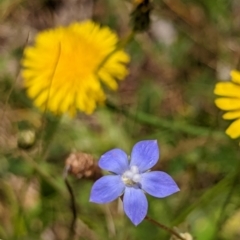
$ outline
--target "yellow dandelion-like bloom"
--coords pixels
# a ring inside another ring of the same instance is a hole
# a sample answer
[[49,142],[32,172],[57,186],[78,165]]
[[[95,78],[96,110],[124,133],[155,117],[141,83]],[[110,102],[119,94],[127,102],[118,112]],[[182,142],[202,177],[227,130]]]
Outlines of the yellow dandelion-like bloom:
[[77,109],[91,115],[97,105],[105,102],[106,96],[102,87],[102,82],[111,89],[116,90],[118,86],[116,79],[121,80],[125,78],[128,73],[125,64],[129,62],[129,56],[122,50],[116,48],[118,41],[118,36],[107,27],[101,27],[97,24],[91,21],[85,21],[80,23],[76,22],[66,27],[60,27],[43,31],[39,33],[36,37],[34,46],[26,47],[22,61],[23,71],[22,69],[23,82],[27,92],[28,96],[34,100],[35,105],[43,110],[47,109],[56,114],[70,113],[68,115],[75,116]]
[[232,81],[230,82],[221,82],[216,84],[214,91],[215,94],[220,96],[222,97],[215,99],[215,103],[219,109],[223,110],[228,112],[223,115],[223,119],[232,120],[234,120],[228,128],[227,127],[226,134],[228,135],[232,138],[238,138],[240,135],[240,72],[235,70],[231,71],[231,77]]

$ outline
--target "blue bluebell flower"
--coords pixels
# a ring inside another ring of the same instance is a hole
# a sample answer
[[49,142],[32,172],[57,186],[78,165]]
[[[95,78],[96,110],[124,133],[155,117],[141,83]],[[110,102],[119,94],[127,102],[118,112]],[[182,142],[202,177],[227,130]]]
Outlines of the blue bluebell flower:
[[114,175],[108,175],[104,176],[95,182],[92,188],[89,201],[101,204],[110,202],[123,195],[123,207],[126,214],[133,223],[134,225],[138,225],[145,217],[147,215],[148,205],[147,199],[145,193],[147,193],[158,198],[164,198],[180,190],[174,180],[167,173],[160,171],[149,171],[157,162],[159,158],[159,150],[157,140],[146,140],[138,142],[134,146],[129,160],[127,155],[122,149],[114,149],[107,152],[101,156],[98,164],[101,169],[111,172]]

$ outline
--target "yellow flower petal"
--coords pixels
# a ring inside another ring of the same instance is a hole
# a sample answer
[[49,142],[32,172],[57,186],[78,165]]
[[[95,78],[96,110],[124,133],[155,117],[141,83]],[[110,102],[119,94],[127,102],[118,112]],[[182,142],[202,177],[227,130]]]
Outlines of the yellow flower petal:
[[47,91],[44,91],[40,92],[34,102],[36,106],[44,110],[45,112],[46,108],[48,108],[49,100],[49,92]]
[[218,105],[216,106],[223,110],[235,110],[240,109],[240,99],[236,98],[219,98],[215,100],[215,104]]
[[59,114],[67,113],[72,116],[79,110],[91,115],[99,103],[100,105],[105,101],[106,97],[101,85],[101,80],[107,86],[112,89],[117,89],[117,80],[121,80],[125,78],[128,73],[125,64],[129,63],[130,57],[122,50],[117,50],[118,36],[107,27],[103,27],[91,21],[85,21],[80,23],[76,22],[66,27],[60,27],[41,32],[36,36],[35,45],[24,49],[24,56],[21,62],[23,67],[22,74],[24,81],[24,85],[27,89],[27,93],[34,101],[35,105],[44,110],[46,108],[54,113]]
[[233,119],[240,118],[240,110],[238,111],[232,111],[228,112],[223,115],[223,119],[229,120]]
[[240,135],[240,119],[239,119],[235,121],[227,128],[226,133],[228,135],[232,138],[234,139],[239,137]]
[[233,82],[238,83],[236,84],[240,84],[240,72],[236,70],[232,70],[230,74]]
[[222,97],[215,100],[215,104],[221,109],[230,112],[228,112],[223,115],[223,119],[227,119],[229,120],[233,119],[237,119],[227,128],[226,133],[228,135],[232,138],[236,138],[240,137],[240,72],[236,70],[232,70],[231,73],[232,82],[221,82],[216,84],[214,91],[215,94],[220,96]]
[[[102,80],[107,86],[113,90],[116,90],[118,86],[116,81],[111,76],[107,71],[99,71],[98,75],[101,80],[102,78]],[[104,67],[103,69],[105,69]]]
[[222,96],[230,97],[234,97],[239,98],[239,102],[240,100],[240,86],[231,82],[219,82],[221,83],[217,83],[214,90],[214,94]]

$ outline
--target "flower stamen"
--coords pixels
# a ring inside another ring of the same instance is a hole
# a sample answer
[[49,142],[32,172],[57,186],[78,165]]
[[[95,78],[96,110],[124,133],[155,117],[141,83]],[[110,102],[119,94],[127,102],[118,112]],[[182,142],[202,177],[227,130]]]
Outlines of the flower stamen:
[[141,175],[139,174],[139,170],[137,166],[132,166],[131,165],[130,170],[125,171],[122,176],[122,180],[125,185],[129,186],[133,186],[140,182],[141,178]]

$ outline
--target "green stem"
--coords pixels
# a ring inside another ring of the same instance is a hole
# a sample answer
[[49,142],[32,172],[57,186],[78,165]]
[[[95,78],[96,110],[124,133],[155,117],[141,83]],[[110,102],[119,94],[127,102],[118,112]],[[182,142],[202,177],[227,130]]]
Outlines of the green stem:
[[154,225],[155,225],[160,228],[163,229],[168,232],[172,235],[176,236],[177,238],[183,240],[187,240],[181,236],[176,232],[172,229],[166,226],[161,223],[160,223],[153,219],[148,216],[146,216],[145,219],[146,220],[153,224]]
[[240,166],[240,162],[239,162],[235,172],[232,179],[232,183],[229,191],[220,211],[218,220],[217,221],[215,234],[215,238],[217,233],[218,233],[222,226],[224,222],[225,216],[224,212],[231,199],[235,189],[238,183],[239,179]]
[[[16,239],[19,234],[19,227],[18,216],[18,212],[19,208],[18,201],[16,201],[16,197],[14,193],[13,189],[9,183],[4,181],[2,181],[1,184],[1,190],[2,190],[5,197],[2,199],[6,198],[8,205],[3,204],[4,207],[8,207],[10,218],[12,225],[12,229],[10,229],[14,232],[12,234],[15,240]],[[5,236],[9,235],[7,231],[9,229],[5,228],[4,230],[4,226],[3,225],[2,231],[4,231],[5,230]],[[1,235],[2,239],[4,236],[4,235]],[[6,238],[7,240],[7,237]]]
[[203,195],[196,200],[195,203],[190,206],[179,214],[177,218],[174,220],[173,224],[176,225],[177,225],[184,221],[185,218],[195,209],[200,206],[205,204],[210,201],[217,196],[222,193],[224,187],[228,186],[230,182],[231,182],[234,176],[234,174],[232,173],[230,173],[222,180],[210,189],[206,191]]
[[[15,87],[16,87],[17,84],[19,79],[20,79],[21,72],[21,68],[19,63],[17,73],[16,77],[15,77],[11,87],[6,98],[6,100],[3,107],[1,116],[0,117],[0,121],[1,123],[3,119],[7,108],[8,103],[13,92]],[[25,42],[23,46],[24,49],[27,44],[29,39],[29,33],[28,35]],[[0,20],[1,22],[1,17]]]
[[111,111],[114,111],[122,114],[129,118],[142,124],[150,125],[156,127],[161,127],[176,132],[181,132],[186,133],[190,135],[197,136],[208,136],[211,134],[213,137],[218,138],[224,137],[224,133],[219,131],[211,131],[207,128],[196,126],[191,125],[186,123],[162,119],[161,119],[157,117],[140,111],[135,112],[126,110],[127,109],[121,108],[121,109],[109,102],[107,102],[106,105]]
[[44,130],[43,143],[44,143],[41,155],[44,160],[47,158],[50,147],[51,146],[58,129],[62,118],[60,117],[51,116],[47,116],[46,119],[47,122],[46,123]]
[[63,187],[63,185],[58,184],[58,182],[43,169],[41,168],[39,164],[35,161],[27,154],[23,151],[21,151],[21,154],[24,158],[38,174],[40,176],[54,188],[60,195],[64,197],[67,196],[66,190]]
[[39,159],[46,160],[48,153],[50,147],[56,134],[62,118],[58,116],[56,116],[49,114],[44,113],[42,117],[42,125],[38,131],[37,136],[38,134],[39,142],[39,149],[38,151]]

